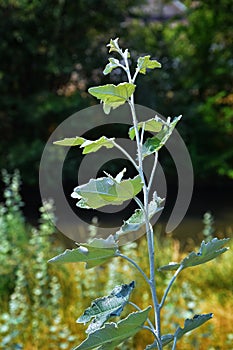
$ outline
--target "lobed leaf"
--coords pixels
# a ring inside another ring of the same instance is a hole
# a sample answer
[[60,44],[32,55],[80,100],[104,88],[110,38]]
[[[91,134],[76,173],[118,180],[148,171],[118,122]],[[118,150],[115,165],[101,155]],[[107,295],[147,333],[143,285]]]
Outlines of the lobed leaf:
[[126,83],[121,83],[117,85],[111,84],[104,85],[102,86],[92,87],[88,89],[89,93],[102,101],[104,105],[103,107],[106,114],[109,114],[111,108],[115,109],[126,102],[134,92],[135,90],[136,85],[135,85],[131,83],[128,83],[124,82]]
[[113,58],[109,58],[109,62],[106,66],[103,72],[104,75],[106,75],[110,73],[111,73],[112,70],[118,67],[119,67],[120,63],[118,59]]
[[186,319],[183,328],[179,327],[177,329],[174,335],[175,338],[180,339],[184,334],[193,330],[194,329],[199,327],[213,317],[213,314],[211,313],[208,314],[196,315],[191,319]]
[[141,330],[148,316],[151,306],[141,311],[132,313],[125,318],[116,323],[107,323],[101,328],[89,334],[87,338],[78,346],[72,350],[89,350],[97,348],[99,350],[114,350],[116,346],[124,341],[130,337],[134,336],[139,330]]
[[66,138],[62,140],[56,141],[54,143],[55,145],[68,146],[80,146],[80,148],[83,148],[83,154],[86,154],[98,151],[101,147],[111,148],[114,147],[113,140],[114,142],[115,138],[108,138],[104,136],[103,136],[98,139],[93,141],[92,140],[88,140],[84,138],[80,137]]
[[[120,229],[116,232],[116,236],[118,236],[134,231],[136,231],[145,224],[145,217],[143,212],[142,209],[136,209],[134,213],[128,220],[124,221],[124,222]],[[158,197],[156,191],[153,195],[153,198],[148,207],[149,219],[151,219],[158,211],[162,210],[162,207],[160,207],[161,203],[164,200],[159,197]]]
[[198,253],[192,252],[185,258],[182,260],[181,264],[182,264],[184,268],[199,265],[207,262],[213,259],[222,254],[229,249],[227,248],[222,248],[229,239],[230,238],[224,239],[220,239],[215,238],[210,241],[211,242],[204,243],[206,242],[202,241],[200,249]]
[[78,248],[70,250],[70,249],[65,250],[65,252],[56,256],[49,260],[49,262],[61,263],[80,262],[86,262],[86,268],[91,268],[100,265],[109,259],[115,256],[117,249],[117,245],[112,235],[111,235],[106,239],[99,239],[95,238],[94,240],[87,244],[81,244]]
[[93,318],[94,318],[89,326],[86,331],[86,333],[90,333],[100,328],[110,317],[115,316],[120,316],[121,312],[122,312],[124,307],[128,301],[131,293],[135,286],[134,280],[129,284],[125,284],[115,287],[110,294],[110,295],[97,299],[92,302],[90,307],[85,310],[83,315],[78,318],[77,323],[85,323],[89,322]]
[[223,247],[228,240],[229,242],[229,238],[220,239],[216,238],[215,238],[210,241],[211,242],[204,243],[206,242],[202,241],[200,248],[198,252],[192,252],[179,263],[172,262],[167,265],[163,266],[158,269],[160,271],[170,271],[175,270],[181,266],[184,268],[190,267],[198,265],[203,264],[213,259],[222,254],[229,249],[227,248],[223,248]]
[[114,178],[109,176],[97,179],[91,179],[87,184],[81,185],[75,188],[71,196],[80,200],[75,204],[81,208],[91,209],[89,208],[96,209],[102,207],[106,205],[120,205],[125,201],[131,199],[137,195],[141,190],[143,185],[142,184],[140,176],[138,175],[132,179],[122,180],[124,181],[118,181],[120,173]]
[[[154,132],[158,132],[162,130],[163,125],[166,125],[166,121],[165,123],[162,119],[155,116],[155,118],[150,119],[144,122],[139,122],[137,126],[137,127],[139,131],[142,127],[146,131]],[[131,140],[133,140],[135,136],[135,128],[133,127],[132,126],[129,130],[129,136]]]
[[173,122],[168,121],[164,124],[160,132],[155,136],[147,139],[142,148],[142,153],[143,157],[145,157],[153,153],[158,151],[167,141],[171,135],[176,125],[181,118],[183,116],[181,116],[174,118]]
[[86,154],[98,151],[101,147],[112,148],[114,147],[113,140],[114,142],[115,138],[110,138],[110,139],[104,136],[103,136],[96,140],[95,141],[85,140],[85,141],[81,146],[81,148],[84,148],[83,153],[84,154]]
[[161,64],[156,60],[150,60],[150,55],[142,57],[140,57],[138,58],[137,63],[137,68],[141,74],[146,74],[146,69],[148,69],[161,68]]

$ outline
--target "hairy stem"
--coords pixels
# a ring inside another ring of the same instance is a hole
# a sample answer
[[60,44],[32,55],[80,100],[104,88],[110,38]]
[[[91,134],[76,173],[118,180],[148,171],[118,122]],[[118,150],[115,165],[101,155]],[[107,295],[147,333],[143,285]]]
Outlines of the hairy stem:
[[[153,230],[150,224],[148,207],[149,203],[149,191],[147,187],[146,182],[143,171],[143,162],[141,142],[139,133],[138,128],[138,124],[134,102],[134,95],[133,93],[128,101],[131,111],[135,133],[137,146],[138,164],[138,171],[141,178],[143,184],[144,206],[145,222],[146,226],[147,238],[148,249],[150,272],[150,278],[148,282],[151,291],[152,299],[154,307],[154,311],[156,331],[156,340],[158,349],[161,350],[163,349],[161,338],[160,313],[160,309],[157,297],[156,290],[155,272],[154,265],[154,243]],[[127,58],[124,57],[125,65],[129,83],[135,82],[136,76],[135,74],[132,80]]]
[[112,141],[112,142],[117,149],[118,149],[126,156],[136,169],[138,172],[138,167],[135,161],[134,160],[126,150],[117,143],[114,141]]
[[167,296],[170,290],[178,275],[181,271],[182,271],[183,267],[181,264],[180,266],[175,273],[169,283],[165,291],[160,304],[160,309],[162,308],[165,302]]

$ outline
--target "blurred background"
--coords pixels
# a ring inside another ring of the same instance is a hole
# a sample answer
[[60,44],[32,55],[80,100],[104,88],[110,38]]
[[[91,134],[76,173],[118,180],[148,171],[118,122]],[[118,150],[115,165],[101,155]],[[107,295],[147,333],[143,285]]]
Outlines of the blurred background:
[[[153,109],[166,117],[183,114],[183,118],[177,129],[183,138],[191,155],[195,177],[195,184],[192,202],[185,218],[169,239],[168,254],[181,254],[199,242],[206,235],[214,234],[223,237],[232,235],[233,191],[233,145],[232,32],[232,22],[233,4],[231,0],[216,1],[212,0],[197,1],[127,0],[109,1],[81,0],[74,1],[60,0],[0,0],[0,169],[5,169],[2,175],[0,193],[1,208],[0,236],[3,243],[0,249],[2,306],[4,311],[0,331],[2,349],[48,349],[35,334],[37,329],[44,330],[43,325],[53,327],[49,339],[55,339],[50,348],[70,348],[76,334],[77,325],[71,326],[75,320],[70,321],[68,333],[61,333],[65,326],[61,323],[68,319],[65,309],[77,316],[77,308],[73,310],[66,297],[76,299],[64,288],[71,270],[65,267],[58,271],[41,263],[40,257],[51,258],[51,250],[60,250],[58,241],[69,247],[71,243],[54,234],[54,229],[42,209],[38,183],[38,174],[41,155],[48,138],[58,125],[74,112],[98,103],[86,92],[90,86],[123,81],[124,77],[114,72],[105,78],[102,73],[108,58],[106,45],[111,38],[119,37],[121,46],[130,49],[133,63],[139,55],[149,54],[162,63],[162,69],[152,71],[145,76],[139,76],[137,84],[136,102]],[[174,164],[168,159],[168,155],[164,149],[159,156],[168,181],[168,209],[161,218],[161,226],[165,223],[174,202],[177,189],[177,177]],[[224,303],[232,290],[232,278],[224,277],[225,268],[217,273],[208,277],[220,304]],[[232,349],[233,333],[227,330],[227,320],[214,326],[227,331],[224,337],[214,341],[216,345],[207,349]],[[26,246],[28,255],[38,263],[32,272],[24,259]],[[88,304],[88,286],[79,286],[84,302]],[[54,315],[54,307],[63,300],[58,320]],[[195,338],[190,349],[202,349],[202,345]],[[47,304],[49,295],[54,297],[49,316],[43,310],[50,312]],[[108,279],[115,281],[122,274],[118,271]],[[92,284],[98,274],[93,272],[88,283]],[[11,322],[14,311],[15,316],[14,335]],[[31,305],[28,311],[23,312],[25,303]],[[85,277],[77,273],[78,284]],[[42,255],[35,255],[35,245]],[[187,343],[178,349],[189,349]],[[163,228],[157,228],[158,232],[163,236]],[[30,329],[22,337],[22,329]],[[110,282],[105,281],[108,292]],[[219,294],[219,287],[226,288]],[[65,341],[70,335],[70,343]],[[137,347],[129,344],[129,349]],[[54,325],[50,319],[57,320]],[[52,212],[52,205],[48,204]],[[42,316],[37,318],[39,312]]]

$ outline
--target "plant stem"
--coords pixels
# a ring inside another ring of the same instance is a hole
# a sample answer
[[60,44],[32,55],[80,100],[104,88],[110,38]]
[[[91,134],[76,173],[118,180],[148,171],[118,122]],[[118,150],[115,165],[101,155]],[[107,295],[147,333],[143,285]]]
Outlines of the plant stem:
[[160,304],[160,309],[162,308],[165,302],[167,296],[172,286],[175,281],[175,280],[180,272],[182,271],[183,267],[181,264],[180,266],[176,271],[169,283],[165,291]]
[[150,191],[154,177],[155,171],[157,166],[158,158],[158,152],[155,152],[154,162],[150,178],[149,183],[147,189],[149,191]]
[[175,350],[176,349],[177,339],[175,336],[172,348],[172,350]]
[[[149,212],[148,208],[149,202],[149,191],[147,187],[143,171],[143,165],[142,150],[138,128],[138,124],[134,102],[134,95],[133,93],[128,101],[131,111],[135,133],[137,146],[138,162],[138,171],[141,178],[143,184],[144,204],[144,209],[147,238],[148,249],[150,272],[150,278],[148,282],[150,287],[154,307],[154,311],[156,330],[156,339],[158,350],[162,350],[163,346],[162,345],[161,337],[160,320],[160,309],[157,297],[156,290],[155,274],[154,263],[154,255],[153,230],[150,224],[149,217]],[[132,83],[132,79],[127,58],[124,57],[125,64],[129,83]],[[136,75],[133,78],[135,81]]]
[[[133,306],[133,307],[139,311],[143,311],[142,310],[139,306],[134,303],[130,301],[127,303]],[[147,321],[152,330],[155,332],[155,329],[152,323],[148,317],[147,320]]]
[[127,256],[119,252],[117,252],[116,255],[117,256],[122,258],[126,260],[132,264],[140,273],[144,278],[147,283],[149,284],[150,282],[148,278],[145,273],[135,261]]

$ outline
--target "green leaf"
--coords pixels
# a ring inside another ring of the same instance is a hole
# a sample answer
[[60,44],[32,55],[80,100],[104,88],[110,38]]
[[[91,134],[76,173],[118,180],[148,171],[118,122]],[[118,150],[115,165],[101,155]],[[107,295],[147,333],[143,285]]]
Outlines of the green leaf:
[[119,60],[118,60],[114,58],[109,58],[109,62],[106,66],[103,72],[104,75],[106,75],[110,73],[111,73],[112,70],[118,67],[119,67],[120,63]]
[[143,157],[145,157],[155,152],[156,152],[164,145],[171,135],[176,125],[181,118],[183,116],[180,116],[175,118],[174,119],[171,123],[170,121],[170,117],[168,120],[164,125],[159,133],[155,136],[147,139],[142,148],[142,153]]
[[101,328],[89,334],[87,338],[78,346],[72,350],[89,350],[93,349],[98,348],[98,350],[114,350],[116,346],[124,341],[130,337],[134,336],[139,330],[141,330],[148,316],[149,310],[150,312],[151,306],[146,309],[138,312],[131,313],[127,318],[123,319],[117,323],[107,323]]
[[98,139],[93,141],[92,140],[88,140],[84,138],[80,137],[66,138],[62,140],[58,141],[55,141],[54,144],[64,146],[75,146],[79,145],[81,149],[82,147],[83,149],[83,154],[86,154],[98,151],[101,147],[111,148],[114,147],[113,140],[114,142],[115,138],[110,138],[110,139],[104,136],[103,136]]
[[[145,131],[156,132],[160,132],[164,124],[165,125],[167,124],[160,118],[156,117],[148,120],[144,122],[139,122],[138,125],[138,130],[141,130],[139,129],[144,128]],[[129,130],[129,136],[131,140],[133,140],[135,136],[135,128],[133,127],[132,126]]]
[[214,238],[210,242],[204,243],[206,242],[202,241],[200,248],[198,252],[192,252],[179,263],[175,263],[173,262],[159,268],[160,271],[170,271],[175,270],[181,266],[184,268],[190,267],[198,265],[203,264],[213,259],[222,254],[229,249],[227,248],[223,248],[223,247],[228,240],[229,242],[229,238],[220,239],[216,238]]
[[172,262],[169,263],[169,264],[158,268],[158,271],[173,271],[178,269],[180,265],[180,263]]
[[115,38],[117,39],[111,39],[109,44],[107,44],[107,47],[111,48],[109,49],[109,53],[114,52],[118,52],[118,54],[121,50],[118,43],[119,38]]
[[210,242],[204,243],[206,242],[202,241],[200,249],[198,253],[192,252],[185,258],[182,260],[181,264],[184,268],[199,265],[207,262],[213,259],[222,254],[229,249],[227,248],[222,248],[229,239],[230,238],[224,239],[220,239],[214,238]]
[[124,307],[128,301],[131,293],[135,286],[134,280],[129,284],[125,284],[115,287],[110,294],[110,295],[97,299],[92,302],[90,307],[85,310],[83,315],[77,319],[77,323],[85,323],[89,322],[93,318],[94,318],[89,326],[86,331],[86,333],[90,333],[100,328],[110,317],[115,316],[120,316],[121,312],[122,312]]
[[136,85],[135,85],[131,83],[121,83],[117,85],[111,84],[104,85],[102,86],[92,87],[88,90],[90,94],[101,100],[104,104],[103,108],[104,108],[104,113],[109,114],[111,108],[115,109],[126,102],[134,92],[135,90]]
[[161,68],[161,64],[156,60],[150,60],[150,55],[142,57],[140,57],[138,58],[137,63],[137,68],[141,74],[146,74],[146,69],[148,69]]
[[[168,344],[173,341],[174,337],[174,335],[170,334],[165,334],[167,335],[163,335],[161,338],[163,347],[164,346]],[[144,350],[148,350],[157,349],[158,347],[158,346],[154,344],[152,345],[147,345],[146,349]]]
[[141,190],[143,186],[141,180],[140,176],[138,175],[132,179],[122,180],[124,181],[118,181],[119,177],[122,173],[122,172],[115,177],[117,178],[110,177],[110,176],[97,179],[92,179],[86,184],[76,187],[73,192],[71,196],[74,198],[80,199],[79,200],[76,205],[81,208],[91,209],[96,209],[102,207],[106,205],[121,205],[125,201],[131,199],[137,195]]
[[191,319],[186,319],[184,324],[184,328],[178,327],[174,335],[175,338],[180,339],[185,333],[189,332],[205,323],[206,322],[213,317],[213,314],[211,313],[208,314],[196,315]]
[[109,259],[115,256],[117,249],[117,245],[112,235],[111,235],[106,239],[99,239],[95,238],[94,240],[87,244],[82,244],[76,249],[71,249],[73,250],[68,249],[60,255],[56,256],[49,260],[49,262],[61,263],[78,262],[86,262],[86,268],[91,268],[95,266],[99,265],[103,263]]
[[[143,212],[142,209],[136,209],[134,213],[128,220],[124,221],[124,223],[121,227],[116,233],[116,237],[133,231],[136,231],[145,224],[145,217]],[[160,206],[163,199],[157,196],[157,195],[156,191],[153,195],[153,199],[152,200],[149,204],[148,209],[149,215],[149,219],[151,219],[156,213],[162,209],[162,207]]]
[[85,140],[85,141],[81,146],[81,148],[84,148],[83,153],[84,154],[86,154],[98,151],[101,147],[112,148],[114,147],[113,140],[114,142],[115,138],[110,138],[110,139],[104,136],[103,136],[96,140],[95,141]]
[[65,138],[62,140],[56,141],[52,143],[56,145],[67,146],[77,146],[77,145],[79,146],[83,144],[86,140],[84,138],[80,137],[74,137],[70,138]]

